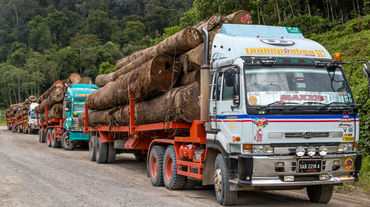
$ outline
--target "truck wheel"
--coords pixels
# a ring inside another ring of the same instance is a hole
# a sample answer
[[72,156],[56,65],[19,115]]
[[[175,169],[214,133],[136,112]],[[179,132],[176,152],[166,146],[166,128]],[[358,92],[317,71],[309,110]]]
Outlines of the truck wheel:
[[64,150],[72,150],[74,149],[74,145],[73,143],[69,141],[69,136],[67,132],[64,132],[61,139],[61,144]]
[[47,130],[44,130],[42,133],[42,143],[45,143],[47,138]]
[[168,146],[166,150],[164,155],[163,170],[163,176],[164,184],[168,189],[175,190],[182,189],[184,186],[186,177],[181,175],[177,174],[177,169],[176,154],[173,146],[171,145],[172,146]]
[[42,138],[43,134],[42,136],[42,130],[39,130],[39,142],[42,143]]
[[224,205],[234,205],[236,201],[237,197],[237,191],[232,191],[230,190],[229,181],[230,176],[227,167],[226,163],[222,154],[218,154],[215,161],[214,170],[214,186],[216,197],[217,200],[219,204]]
[[332,196],[333,192],[333,186],[331,185],[319,185],[315,186],[306,186],[307,194],[311,202],[320,203],[328,203],[330,200]]
[[96,144],[96,162],[99,163],[105,163],[107,162],[108,152],[108,144],[110,143],[106,142],[102,143],[101,144],[100,139],[98,136]]
[[148,166],[150,178],[152,185],[157,187],[159,186],[163,186],[163,161],[165,149],[165,147],[157,145],[151,148],[148,163],[149,166]]
[[56,137],[56,133],[54,128],[52,131],[52,142],[51,143],[53,148],[60,148],[61,143]]
[[46,142],[48,147],[51,147],[52,135],[52,129],[50,128],[48,129],[47,130],[47,142]]
[[45,131],[44,131],[40,129],[39,132],[39,142],[41,143],[45,143]]
[[115,161],[116,153],[116,149],[114,147],[114,142],[109,142],[108,145],[108,152],[107,163],[113,163]]
[[96,147],[97,137],[90,134],[89,145],[89,159],[92,161],[96,161]]

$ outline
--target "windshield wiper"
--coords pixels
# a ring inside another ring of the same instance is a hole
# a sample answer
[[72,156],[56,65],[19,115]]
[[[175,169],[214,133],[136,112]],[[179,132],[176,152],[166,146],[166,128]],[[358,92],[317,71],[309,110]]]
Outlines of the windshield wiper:
[[312,101],[308,102],[305,102],[301,105],[293,106],[295,107],[290,108],[290,110],[293,110],[299,107],[299,106],[308,105],[319,104],[323,105],[324,103]]
[[264,106],[263,106],[257,109],[259,110],[267,108],[274,105],[280,104],[284,105],[289,104],[299,104],[295,102],[288,102],[280,101],[276,101],[274,102],[273,102]]
[[326,104],[318,109],[323,109],[323,108],[331,106],[333,104],[343,104],[341,105],[345,104],[347,107],[349,104],[350,103],[338,102],[333,102]]

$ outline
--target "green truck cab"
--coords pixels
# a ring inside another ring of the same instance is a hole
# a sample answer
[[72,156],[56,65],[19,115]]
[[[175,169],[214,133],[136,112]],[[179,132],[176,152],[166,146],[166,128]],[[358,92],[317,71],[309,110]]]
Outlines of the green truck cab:
[[78,116],[84,111],[84,107],[87,96],[99,87],[94,84],[72,84],[68,88],[64,98],[63,107],[63,117],[64,121],[63,124],[64,132],[61,141],[62,146],[66,150],[73,150],[77,145],[81,145],[87,143],[89,139],[89,134],[84,134],[83,129],[83,123],[78,121]]

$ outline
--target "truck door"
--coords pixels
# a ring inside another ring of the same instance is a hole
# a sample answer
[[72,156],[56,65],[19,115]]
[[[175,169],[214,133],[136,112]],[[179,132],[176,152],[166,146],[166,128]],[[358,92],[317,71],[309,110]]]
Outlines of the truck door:
[[214,93],[215,102],[215,106],[216,120],[212,122],[215,123],[213,126],[221,130],[226,137],[240,137],[241,131],[241,122],[238,121],[238,115],[240,115],[239,104],[240,106],[240,95],[239,72],[238,68],[234,67],[228,67],[220,70],[218,74],[215,78],[216,85]]

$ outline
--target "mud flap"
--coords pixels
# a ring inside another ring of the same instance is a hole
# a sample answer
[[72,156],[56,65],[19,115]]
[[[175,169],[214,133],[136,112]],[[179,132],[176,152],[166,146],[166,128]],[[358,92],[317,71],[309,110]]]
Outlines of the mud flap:
[[245,185],[249,186],[252,185],[251,179],[252,181],[253,167],[253,156],[249,155],[239,155],[238,162],[238,173],[239,179],[238,184],[241,185]]

